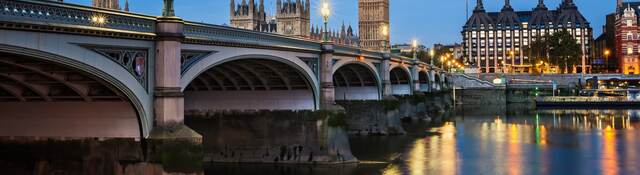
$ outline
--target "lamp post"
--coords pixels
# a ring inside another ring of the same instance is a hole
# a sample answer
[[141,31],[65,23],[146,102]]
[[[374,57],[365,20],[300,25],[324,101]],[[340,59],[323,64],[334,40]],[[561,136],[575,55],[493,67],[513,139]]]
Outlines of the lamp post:
[[381,40],[381,46],[383,47],[382,50],[383,52],[387,52],[388,51],[387,48],[388,47],[386,41],[385,41],[389,34],[389,27],[386,25],[382,25],[380,29],[381,32],[380,33],[382,37]]
[[418,41],[414,39],[415,40],[412,40],[413,57],[414,60],[417,60],[417,53],[418,49],[417,51],[418,47]]
[[609,64],[608,58],[609,60],[610,51],[611,50],[607,49],[604,51],[605,61],[605,70],[607,74],[609,71],[609,66],[608,62]]
[[329,3],[325,1],[322,3],[321,14],[323,18],[324,27],[323,36],[323,42],[329,42],[328,25],[328,21],[331,13],[330,10]]
[[[512,60],[512,63],[515,59],[515,53],[513,50],[509,52],[511,60]],[[504,73],[508,73],[507,70],[507,66],[506,62],[507,64],[506,60],[503,64],[504,68],[504,72],[503,70]],[[509,71],[510,73],[510,70]]]
[[429,51],[430,59],[430,65],[432,66],[434,65],[433,60],[435,56],[435,48],[431,48]]

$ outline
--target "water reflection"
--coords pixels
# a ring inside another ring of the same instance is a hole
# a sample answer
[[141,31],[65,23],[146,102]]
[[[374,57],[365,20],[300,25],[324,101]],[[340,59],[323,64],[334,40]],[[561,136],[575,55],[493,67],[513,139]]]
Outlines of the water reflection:
[[494,109],[484,106],[459,106],[446,121],[431,127],[420,125],[405,125],[409,135],[386,137],[354,137],[350,139],[353,152],[363,163],[354,166],[334,168],[320,167],[298,167],[290,168],[264,167],[256,168],[255,166],[234,168],[222,167],[207,168],[206,174],[246,175],[251,174],[323,174],[350,175],[421,175],[436,174],[440,175],[467,174],[505,174],[509,175],[548,174],[640,174],[639,162],[640,164],[640,141],[636,137],[640,136],[640,117],[640,110],[537,110],[521,106]]

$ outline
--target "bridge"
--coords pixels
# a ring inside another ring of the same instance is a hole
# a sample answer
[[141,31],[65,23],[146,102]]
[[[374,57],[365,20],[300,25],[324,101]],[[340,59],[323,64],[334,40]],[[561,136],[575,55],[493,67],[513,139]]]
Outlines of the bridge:
[[0,137],[68,138],[125,138],[148,139],[155,128],[181,124],[184,120],[184,112],[194,110],[320,110],[333,108],[337,100],[381,100],[384,96],[409,95],[419,92],[435,92],[445,88],[446,76],[442,70],[416,60],[374,51],[324,42],[187,21],[174,16],[159,17],[48,1],[24,0],[2,0],[0,4]]

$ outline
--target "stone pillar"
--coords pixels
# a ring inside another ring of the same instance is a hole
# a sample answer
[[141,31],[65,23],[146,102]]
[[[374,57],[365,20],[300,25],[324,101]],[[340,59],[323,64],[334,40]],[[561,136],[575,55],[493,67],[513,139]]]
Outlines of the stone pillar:
[[333,54],[334,52],[333,43],[329,42],[322,43],[322,49],[320,57],[320,109],[331,109],[335,104],[335,88],[333,82],[333,76],[332,72],[333,68]]
[[[203,158],[202,140],[202,136],[188,127],[184,123],[184,97],[180,87],[181,71],[181,43],[183,39],[183,20],[177,17],[160,17],[157,19],[156,32],[157,38],[156,43],[155,66],[154,110],[155,114],[155,124],[148,141],[146,157],[153,162],[159,162],[164,165],[175,160],[180,160],[184,162],[201,162]],[[194,169],[202,168],[196,165]]]
[[420,78],[420,73],[419,75],[420,70],[419,63],[416,61],[413,62],[411,73],[412,75],[413,90],[412,94],[421,90],[420,81],[419,76]]
[[391,95],[393,95],[390,78],[391,57],[389,53],[383,53],[382,65],[381,66],[382,70],[381,71],[381,75],[383,87],[383,92],[382,90],[383,97],[393,96]]
[[183,124],[184,119],[184,101],[180,86],[180,68],[181,42],[184,37],[182,33],[184,23],[182,19],[175,17],[159,17],[157,25],[157,32],[155,68],[155,98],[154,102],[155,108],[155,121],[156,125],[161,127],[166,126]]

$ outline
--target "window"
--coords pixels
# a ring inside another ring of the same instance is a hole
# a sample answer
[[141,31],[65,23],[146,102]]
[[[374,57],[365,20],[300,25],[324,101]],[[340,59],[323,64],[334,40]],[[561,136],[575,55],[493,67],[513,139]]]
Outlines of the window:
[[631,27],[633,24],[632,20],[626,20],[626,25],[627,27]]
[[632,47],[628,47],[627,49],[627,53],[628,55],[632,55],[633,53],[633,48]]

